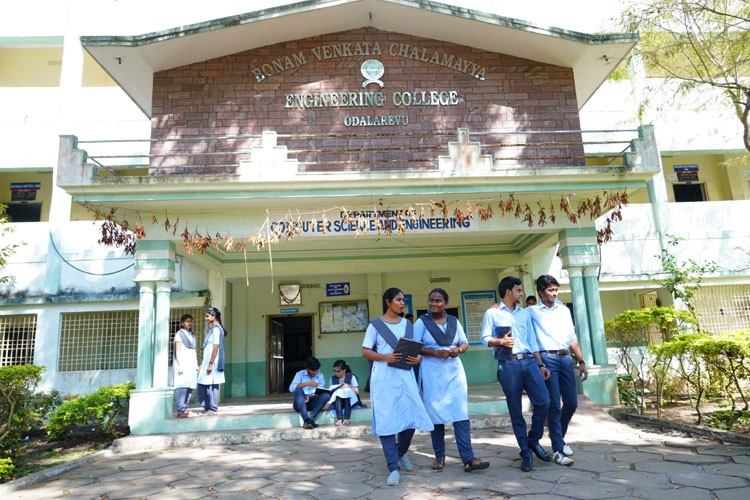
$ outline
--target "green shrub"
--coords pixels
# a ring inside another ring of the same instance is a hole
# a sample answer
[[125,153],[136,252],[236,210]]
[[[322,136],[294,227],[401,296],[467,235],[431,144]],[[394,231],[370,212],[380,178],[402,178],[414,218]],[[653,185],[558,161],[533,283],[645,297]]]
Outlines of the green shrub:
[[99,434],[114,437],[116,433],[115,425],[117,418],[127,418],[127,414],[129,402],[129,391],[135,387],[131,382],[123,384],[101,387],[90,395],[74,398],[62,403],[52,415],[46,427],[48,437],[53,440],[59,440],[64,438],[81,426],[94,427]]
[[15,468],[14,464],[10,458],[0,458],[0,481],[4,481],[11,478]]
[[34,398],[34,390],[40,381],[45,367],[31,365],[12,365],[0,367],[0,455],[13,456],[17,451],[18,443],[27,433],[41,422],[41,416],[35,411]]

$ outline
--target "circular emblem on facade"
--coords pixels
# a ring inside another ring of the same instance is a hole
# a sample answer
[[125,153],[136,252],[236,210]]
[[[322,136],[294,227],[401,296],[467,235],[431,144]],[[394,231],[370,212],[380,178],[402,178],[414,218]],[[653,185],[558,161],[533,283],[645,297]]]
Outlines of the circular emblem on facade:
[[372,83],[377,83],[381,88],[385,85],[380,79],[384,74],[385,70],[383,65],[379,60],[371,59],[363,62],[361,66],[361,73],[366,80],[363,83],[363,88]]

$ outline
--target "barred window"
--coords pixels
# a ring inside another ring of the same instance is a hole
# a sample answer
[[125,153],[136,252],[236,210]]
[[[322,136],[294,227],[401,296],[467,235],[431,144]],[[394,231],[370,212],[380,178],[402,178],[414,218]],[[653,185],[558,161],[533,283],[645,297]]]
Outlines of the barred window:
[[24,315],[14,315],[0,316],[0,366],[33,364],[34,360],[34,353],[36,330],[37,316],[33,314],[28,314]]
[[[137,311],[111,311],[80,313],[62,313],[61,323],[60,348],[58,367],[59,372],[99,370],[131,369],[137,367],[138,331],[139,323]],[[182,314],[191,314],[196,320],[196,325],[200,325],[203,318],[203,307],[175,308],[170,311],[170,348],[169,358],[171,363],[173,333],[179,329],[179,320]],[[199,346],[203,339],[204,329],[196,326],[194,328]]]
[[694,296],[694,302],[699,324],[701,330],[712,333],[721,333],[741,329],[750,328],[750,285],[736,285],[708,286],[704,285],[697,290]]
[[138,311],[105,311],[107,312],[63,313],[61,319],[60,347],[58,367],[59,372],[98,370],[131,369],[136,367],[138,336]]

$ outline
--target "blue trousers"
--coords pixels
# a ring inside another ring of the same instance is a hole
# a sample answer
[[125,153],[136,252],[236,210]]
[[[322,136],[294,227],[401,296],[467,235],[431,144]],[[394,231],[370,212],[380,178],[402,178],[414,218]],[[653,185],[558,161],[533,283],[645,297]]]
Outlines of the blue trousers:
[[183,412],[188,410],[190,397],[192,392],[192,388],[180,387],[179,388],[175,388],[174,392],[176,403],[176,408],[178,412]]
[[[537,445],[543,434],[545,417],[547,416],[550,399],[545,383],[536,359],[532,357],[520,360],[498,362],[498,379],[503,389],[506,399],[513,429],[520,451],[519,455],[523,458],[532,456],[530,446]],[[524,389],[527,394],[533,407],[531,426],[527,435],[527,425],[522,413],[522,394]]]
[[407,453],[416,429],[407,429],[395,435],[379,436],[389,471],[400,470],[399,462],[399,458]]
[[[470,420],[464,420],[453,423],[454,432],[459,453],[464,464],[471,463],[475,457],[472,448],[470,432]],[[445,424],[435,424],[434,429],[431,433],[431,437],[434,453],[436,458],[445,458]]]
[[219,384],[203,385],[205,384],[198,384],[198,390],[199,400],[201,405],[205,411],[212,411],[216,412],[218,410],[219,388]]
[[542,359],[551,373],[550,378],[545,381],[550,398],[550,403],[548,413],[548,429],[553,451],[562,451],[565,443],[564,439],[569,424],[577,408],[578,403],[577,392],[573,360],[569,355],[560,356],[552,354],[542,353]]
[[297,388],[294,392],[293,409],[300,413],[303,420],[306,421],[310,419],[314,420],[318,414],[328,402],[330,398],[330,394],[322,394],[315,397],[306,402],[305,401],[306,397],[303,388]]

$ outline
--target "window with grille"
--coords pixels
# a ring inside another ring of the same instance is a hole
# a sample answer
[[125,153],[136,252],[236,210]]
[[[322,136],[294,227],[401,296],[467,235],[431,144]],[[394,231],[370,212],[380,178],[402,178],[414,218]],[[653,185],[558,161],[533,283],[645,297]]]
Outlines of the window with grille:
[[[61,319],[60,347],[58,367],[59,372],[80,371],[130,369],[135,368],[137,364],[138,332],[138,311],[111,311],[80,313],[63,313]],[[179,329],[179,320],[182,314],[189,313],[195,318],[194,330],[200,347],[204,332],[200,326],[203,320],[203,307],[195,308],[178,308],[170,310],[170,349],[169,358],[171,363],[173,333]]]
[[37,317],[33,314],[17,315],[0,316],[0,366],[33,364],[34,360],[34,351],[36,331],[36,323]]
[[723,286],[703,286],[696,291],[693,300],[698,319],[699,326],[702,331],[713,333],[720,333],[743,329],[750,328],[750,285],[727,285]]
[[59,372],[98,370],[130,369],[136,367],[138,336],[138,311],[105,311],[107,312],[65,313],[61,314],[61,330],[58,368]]

